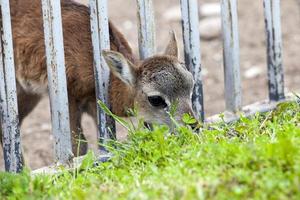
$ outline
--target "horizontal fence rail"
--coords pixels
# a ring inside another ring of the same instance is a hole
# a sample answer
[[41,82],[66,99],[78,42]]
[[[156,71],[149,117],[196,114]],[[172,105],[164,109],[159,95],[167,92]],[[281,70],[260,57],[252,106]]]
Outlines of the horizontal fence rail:
[[188,68],[192,73],[194,77],[195,83],[192,100],[193,104],[193,108],[196,112],[196,116],[203,121],[204,119],[204,110],[203,95],[203,91],[201,71],[201,62],[200,39],[199,22],[198,9],[198,5],[197,0],[181,0],[182,26],[183,33],[184,51],[185,63]]
[[45,42],[47,63],[47,67],[48,87],[50,100],[52,127],[52,131],[55,141],[54,145],[55,153],[55,157],[58,162],[64,164],[68,163],[72,160],[73,156],[72,150],[70,126],[68,100],[66,80],[65,65],[63,38],[61,15],[61,6],[60,1],[56,0],[57,1],[42,0],[42,5],[44,28]]
[[[91,29],[93,49],[94,69],[95,76],[96,94],[97,99],[105,103],[110,108],[108,97],[108,91],[110,72],[108,67],[102,57],[102,50],[110,49],[109,33],[108,18],[107,4],[107,0],[90,0],[90,13]],[[108,139],[116,138],[115,131],[115,123],[113,119],[107,115],[105,113],[100,107],[97,103],[97,120],[98,136],[100,143],[106,143]],[[100,146],[100,150],[104,150],[103,146]]]
[[268,74],[269,96],[270,101],[276,101],[281,100],[285,98],[284,91],[284,77],[282,59],[282,35],[281,31],[280,8],[280,0],[264,0],[265,25],[266,30],[267,46],[267,56]]
[[9,0],[1,0],[0,3],[1,8],[2,28],[2,32],[0,44],[0,110],[2,129],[2,142],[4,154],[5,168],[7,171],[14,172],[21,172],[23,164],[21,149],[21,143],[19,125],[18,112],[16,87],[15,70],[13,49],[12,34],[11,24],[10,7]]
[[222,20],[223,40],[224,69],[225,89],[225,96],[226,110],[233,112],[236,112],[240,110],[242,105],[242,98],[241,83],[240,72],[239,49],[239,38],[238,25],[237,4],[237,0],[221,0],[221,10]]

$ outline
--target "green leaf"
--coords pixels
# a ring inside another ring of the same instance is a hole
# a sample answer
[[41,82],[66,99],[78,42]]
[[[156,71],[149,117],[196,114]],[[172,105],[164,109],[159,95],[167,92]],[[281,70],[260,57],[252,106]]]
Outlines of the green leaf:
[[116,121],[119,123],[129,131],[133,131],[133,127],[131,127],[131,125],[126,121],[120,117],[119,117],[111,112],[111,111],[105,104],[105,103],[100,100],[98,100],[98,102],[100,106],[100,107],[106,114],[110,116]]
[[92,167],[94,163],[95,159],[95,157],[93,151],[90,150],[84,157],[81,164],[79,168],[81,170],[86,170]]
[[186,113],[185,113],[182,118],[182,121],[186,124],[194,124],[198,121],[190,115]]

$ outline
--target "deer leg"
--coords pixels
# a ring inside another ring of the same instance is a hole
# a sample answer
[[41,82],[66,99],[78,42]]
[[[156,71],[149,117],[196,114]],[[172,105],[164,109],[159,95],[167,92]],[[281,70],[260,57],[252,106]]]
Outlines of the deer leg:
[[[26,93],[17,82],[17,88],[18,96],[17,94],[18,103],[19,121],[20,125],[21,125],[24,119],[35,107],[38,103],[40,101],[41,97],[40,95],[34,94]],[[0,126],[0,134],[1,146],[2,144],[2,126]]]
[[85,102],[84,103],[82,110],[87,113],[90,117],[92,117],[93,120],[96,125],[97,123],[97,110],[96,101],[96,97],[92,96],[88,98],[87,98]]
[[88,145],[85,137],[82,131],[81,124],[81,119],[82,113],[80,109],[76,100],[71,97],[69,97],[69,102],[70,122],[71,135],[72,143],[72,149],[73,153],[75,156],[82,155],[86,154],[88,149]]
[[[17,90],[18,96],[17,94],[18,104],[19,119],[20,127],[24,119],[35,107],[38,103],[40,101],[41,97],[40,95],[34,94],[26,93],[17,82]],[[0,146],[2,146],[2,122],[0,122]],[[22,159],[24,164],[24,158],[22,154]]]

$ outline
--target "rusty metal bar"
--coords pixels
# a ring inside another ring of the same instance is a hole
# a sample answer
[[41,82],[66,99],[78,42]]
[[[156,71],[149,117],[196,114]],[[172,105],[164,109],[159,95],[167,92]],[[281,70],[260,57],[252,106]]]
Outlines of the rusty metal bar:
[[232,112],[236,112],[240,110],[242,105],[242,98],[241,83],[240,72],[239,49],[239,38],[238,25],[237,4],[237,0],[221,0],[222,27],[223,33],[223,40],[224,62],[224,68],[225,88],[225,92],[226,110]]
[[144,59],[151,56],[155,54],[155,24],[153,7],[152,0],[137,0],[137,7],[138,23],[139,49],[140,59]]
[[17,96],[16,86],[15,71],[14,58],[12,36],[11,21],[9,0],[1,0],[0,3],[1,3],[2,33],[0,43],[0,111],[2,126],[2,136],[4,156],[5,166],[6,171],[13,172],[20,172],[22,169],[23,163],[22,163],[21,144],[18,115]]
[[267,56],[268,74],[269,96],[270,101],[277,101],[285,98],[284,89],[284,76],[282,60],[282,35],[281,31],[280,10],[280,0],[264,0],[265,27],[266,31],[267,47]]
[[183,35],[184,48],[185,62],[188,68],[192,73],[194,77],[195,83],[192,100],[194,109],[198,117],[203,121],[204,119],[204,113],[203,92],[203,88],[201,72],[201,61],[200,38],[199,23],[198,8],[198,4],[197,0],[181,0],[182,25]]
[[[110,72],[108,67],[103,59],[102,54],[102,50],[110,49],[109,33],[108,16],[107,4],[107,0],[90,0],[90,13],[91,29],[93,49],[94,67],[95,78],[96,90],[96,97],[103,102],[110,108],[108,96],[108,88],[109,84]],[[115,123],[113,119],[107,115],[105,113],[100,107],[97,103],[97,113],[98,119],[97,123],[98,131],[98,136],[100,140],[100,143],[104,143],[110,139],[116,138],[115,133]],[[100,145],[101,150],[102,149]]]
[[61,6],[59,0],[51,1],[53,0],[42,0],[42,5],[44,28],[47,65],[48,86],[50,99],[51,110],[52,128],[52,132],[54,136],[55,142],[54,146],[55,148],[55,157],[58,162],[62,164],[65,164],[70,162],[73,156],[72,152],[71,139],[69,116],[68,98],[66,77],[65,68],[64,48],[61,15]]

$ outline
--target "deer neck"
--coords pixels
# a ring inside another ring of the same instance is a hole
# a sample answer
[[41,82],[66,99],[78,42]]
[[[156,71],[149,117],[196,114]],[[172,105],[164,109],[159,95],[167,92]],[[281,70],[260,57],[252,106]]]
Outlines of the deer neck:
[[113,75],[111,73],[110,78],[109,97],[112,110],[113,113],[121,117],[127,117],[128,115],[128,110],[133,108],[134,106],[134,102],[135,94],[134,90],[130,87],[128,86],[119,79]]

